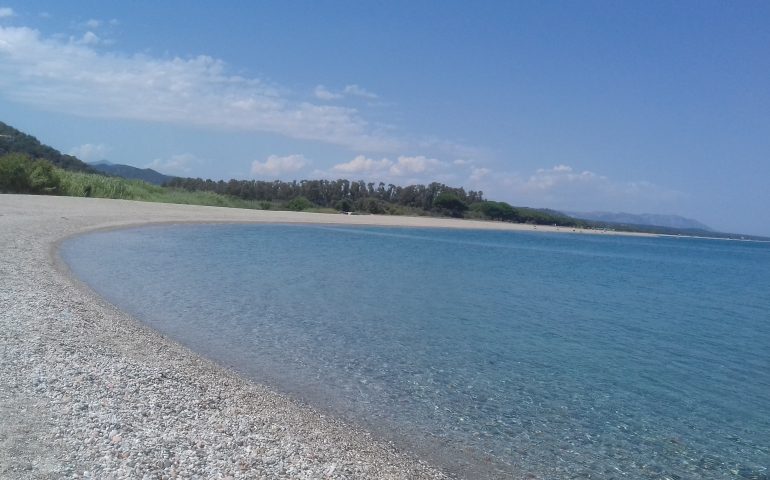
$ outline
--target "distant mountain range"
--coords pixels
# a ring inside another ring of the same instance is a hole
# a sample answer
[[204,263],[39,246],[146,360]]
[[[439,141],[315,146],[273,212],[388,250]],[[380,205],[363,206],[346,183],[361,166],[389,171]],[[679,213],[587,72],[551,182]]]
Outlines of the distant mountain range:
[[605,223],[634,226],[653,226],[686,230],[713,232],[714,230],[708,226],[696,220],[676,215],[646,214],[617,213],[609,212],[595,211],[593,212],[563,212],[566,214],[575,218],[591,221]]
[[120,164],[114,164],[105,160],[97,162],[90,163],[89,166],[100,172],[110,175],[120,177],[127,179],[135,179],[140,180],[157,185],[161,185],[177,177],[162,174],[152,169],[148,168],[142,169],[128,165]]

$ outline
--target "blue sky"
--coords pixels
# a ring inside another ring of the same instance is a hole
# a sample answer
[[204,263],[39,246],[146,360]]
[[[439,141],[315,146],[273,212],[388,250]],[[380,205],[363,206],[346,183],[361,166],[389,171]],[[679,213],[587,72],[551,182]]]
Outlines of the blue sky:
[[345,178],[400,184],[435,181],[484,191],[487,197],[520,205],[579,211],[597,210],[680,214],[698,219],[718,229],[770,236],[770,2],[725,2],[481,2],[425,1],[212,2],[0,1],[0,119],[61,150],[89,161],[103,159],[185,176],[270,179]]

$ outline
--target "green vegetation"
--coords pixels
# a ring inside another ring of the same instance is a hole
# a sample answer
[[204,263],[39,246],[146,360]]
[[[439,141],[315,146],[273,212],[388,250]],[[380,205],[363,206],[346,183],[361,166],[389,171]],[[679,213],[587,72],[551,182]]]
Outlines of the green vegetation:
[[512,207],[506,203],[483,200],[482,193],[448,187],[439,183],[401,187],[381,183],[376,188],[373,183],[353,182],[346,180],[317,180],[296,182],[240,180],[214,182],[210,180],[176,178],[164,186],[153,185],[140,180],[130,180],[93,173],[60,169],[45,160],[33,160],[22,154],[11,154],[0,157],[0,192],[35,193],[172,203],[244,208],[323,212],[341,211],[368,214],[452,216],[458,218],[468,218],[576,226],[584,224],[568,217],[538,210]]
[[[569,227],[641,232],[662,234],[707,236],[725,238],[769,240],[763,237],[727,234],[696,229],[687,229],[583,220],[576,219],[556,211],[512,206],[508,203],[485,200],[481,191],[469,191],[440,184],[399,186],[346,180],[305,180],[292,182],[248,180],[213,181],[209,179],[168,177],[159,174],[147,179],[155,181],[168,180],[163,186],[103,174],[76,158],[42,144],[35,138],[0,122],[0,193],[16,193],[76,196],[268,210],[288,210],[332,213],[341,211],[350,213],[422,216],[442,216]],[[116,164],[110,174],[134,176],[157,172]]]
[[90,166],[73,156],[63,154],[57,150],[40,142],[34,137],[24,133],[0,121],[0,156],[13,153],[23,155],[33,159],[41,159],[46,160],[57,167],[69,170],[88,172],[96,172]]
[[[247,180],[214,181],[197,178],[182,178],[158,176],[143,178],[157,181],[168,179],[164,185],[153,185],[140,180],[132,180],[102,174],[80,160],[42,144],[35,138],[0,122],[0,192],[47,194],[245,208],[325,212],[343,211],[352,213],[424,216],[444,216],[544,224],[583,225],[572,218],[553,212],[513,207],[503,202],[493,202],[485,200],[481,191],[468,191],[435,182],[428,185],[399,186],[346,180],[305,180],[292,182]],[[122,165],[103,165],[109,173],[131,177],[148,172]]]
[[0,155],[0,193],[18,193],[55,194],[69,196],[106,198],[171,203],[259,209],[266,206],[256,202],[243,200],[210,192],[193,192],[156,186],[137,180],[128,180],[96,174],[65,170],[54,167],[51,163],[45,160],[32,160],[21,154]]
[[183,204],[259,209],[264,207],[257,202],[247,201],[210,192],[192,192],[153,185],[140,180],[131,180],[95,174],[58,170],[61,180],[61,187],[60,194],[70,196],[92,197]]
[[133,179],[142,180],[148,183],[156,185],[161,185],[175,177],[162,174],[150,168],[144,168],[142,169],[127,165],[113,164],[106,162],[99,162],[101,163],[89,164],[90,167],[99,172],[112,176],[120,177],[126,179]]
[[471,210],[478,213],[483,217],[489,218],[494,220],[507,221],[514,221],[516,217],[514,210],[510,205],[504,202],[484,201],[472,205]]
[[342,211],[370,214],[445,216],[575,226],[582,225],[570,217],[554,215],[540,210],[513,207],[503,202],[484,201],[481,193],[448,187],[439,183],[401,187],[381,183],[376,188],[373,183],[321,180],[295,182],[240,180],[214,182],[210,180],[176,178],[164,186],[153,185],[140,180],[130,180],[93,173],[60,169],[43,159],[33,160],[26,156],[16,153],[0,157],[0,192],[55,194],[61,195],[242,208],[324,212]]
[[55,194],[60,193],[60,176],[51,163],[45,160],[32,161],[24,155],[18,154],[11,154],[0,157],[0,192],[38,193],[47,194]]
[[449,215],[455,217],[462,217],[464,212],[468,210],[468,205],[463,200],[453,193],[443,192],[436,196],[432,206],[440,212],[445,212]]
[[288,202],[286,206],[289,210],[296,211],[301,211],[308,210],[313,207],[313,204],[306,198],[302,196],[299,196],[292,199]]
[[[66,170],[53,166],[49,161],[40,159],[33,160],[24,154],[12,153],[0,156],[0,193],[20,193],[91,197],[266,210],[288,210],[333,213],[340,211],[362,213],[417,216],[436,215],[567,227],[641,232],[657,234],[710,236],[719,238],[769,240],[761,237],[639,225],[635,226],[578,220],[554,211],[512,206],[506,203],[483,200],[480,192],[471,192],[478,200],[470,204],[454,191],[463,189],[451,189],[440,184],[393,187],[391,197],[407,204],[388,202],[380,197],[380,189],[372,189],[373,184],[343,180],[334,181],[272,182],[240,181],[220,182],[204,181],[205,185],[239,185],[244,182],[262,186],[270,184],[273,192],[280,192],[279,198],[260,199],[240,197],[215,191],[153,185],[140,180],[132,180],[79,171]],[[329,200],[320,204],[302,195],[291,197],[296,188],[312,191],[320,186],[358,185],[358,199],[351,196]],[[430,208],[420,208],[420,202],[428,202]],[[366,196],[373,191],[374,196]]]
[[365,213],[398,214],[405,212],[421,211],[425,214],[445,214],[464,211],[462,204],[469,205],[483,200],[483,193],[456,188],[435,182],[428,185],[411,185],[403,187],[391,184],[344,180],[307,180],[287,182],[281,181],[240,180],[219,181],[205,180],[198,178],[175,178],[164,185],[191,191],[208,191],[243,199],[284,203],[302,196],[317,207]]

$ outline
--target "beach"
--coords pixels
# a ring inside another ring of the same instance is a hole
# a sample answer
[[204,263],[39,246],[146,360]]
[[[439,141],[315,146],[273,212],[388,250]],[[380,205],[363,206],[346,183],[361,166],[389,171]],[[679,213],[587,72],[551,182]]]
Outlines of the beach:
[[[94,230],[158,223],[298,223],[575,232],[567,228],[424,217],[366,216],[251,210],[69,197],[0,195],[0,433],[0,478],[447,478],[451,476],[365,431],[238,376],[230,370],[205,359],[119,311],[71,277],[57,255],[57,243],[67,237]],[[616,232],[584,232],[610,235]]]

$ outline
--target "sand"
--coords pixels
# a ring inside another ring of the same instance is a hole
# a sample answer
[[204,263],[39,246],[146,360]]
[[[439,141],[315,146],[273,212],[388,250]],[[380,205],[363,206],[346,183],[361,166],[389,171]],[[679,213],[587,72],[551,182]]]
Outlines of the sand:
[[201,357],[114,308],[70,276],[57,255],[56,246],[63,238],[93,230],[143,224],[199,222],[300,223],[553,231],[570,231],[574,229],[420,217],[358,216],[250,210],[84,198],[0,195],[0,478],[446,478],[451,475],[351,425],[245,379]]

